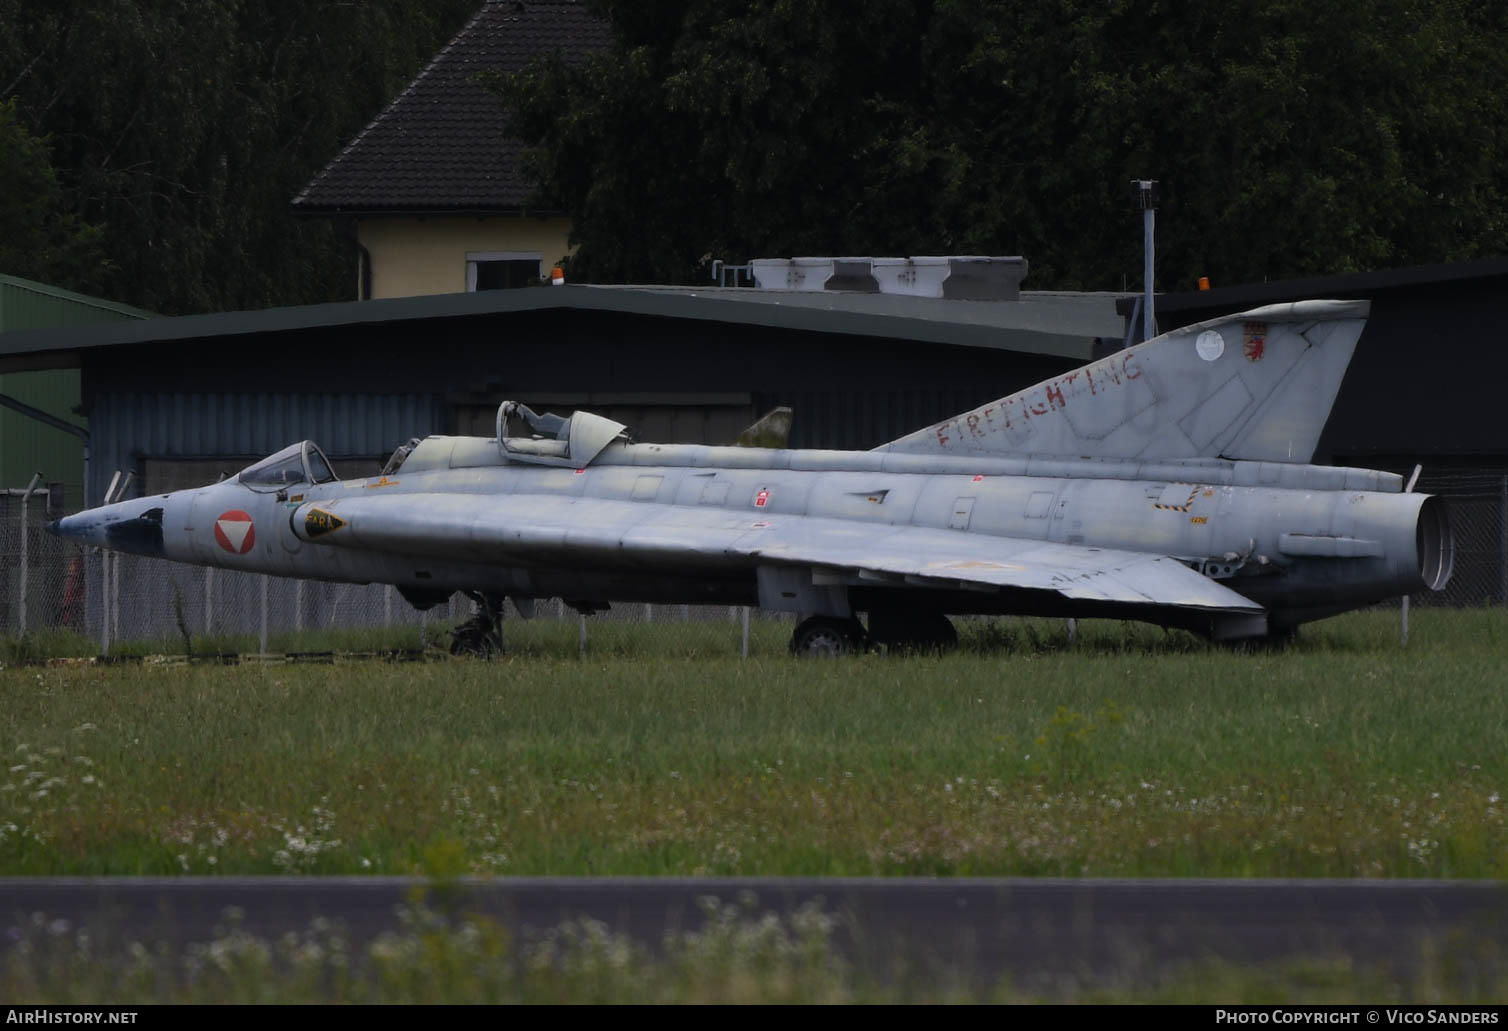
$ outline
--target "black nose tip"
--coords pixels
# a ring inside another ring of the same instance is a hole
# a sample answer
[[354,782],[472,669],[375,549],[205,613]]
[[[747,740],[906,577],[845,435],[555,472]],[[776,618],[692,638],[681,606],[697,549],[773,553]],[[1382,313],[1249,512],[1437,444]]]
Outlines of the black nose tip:
[[60,520],[55,519],[47,522],[46,527],[47,532],[55,536],[60,535]]

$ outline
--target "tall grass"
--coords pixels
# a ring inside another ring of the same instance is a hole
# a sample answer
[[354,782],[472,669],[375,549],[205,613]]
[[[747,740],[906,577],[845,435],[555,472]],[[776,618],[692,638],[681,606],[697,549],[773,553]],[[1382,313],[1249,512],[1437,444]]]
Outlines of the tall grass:
[[527,874],[1158,875],[1192,876],[1501,877],[1508,873],[1503,795],[1508,787],[1507,617],[1494,610],[1416,612],[1409,647],[1399,646],[1395,613],[1362,613],[1318,625],[1293,649],[1239,653],[1147,628],[1083,624],[1074,644],[1050,621],[1005,621],[973,627],[955,655],[801,663],[768,646],[744,663],[694,637],[631,649],[628,624],[620,651],[603,643],[578,660],[574,642],[514,633],[515,654],[498,662],[23,667],[0,670],[0,874],[409,873],[426,869],[425,855],[449,855],[455,872]]

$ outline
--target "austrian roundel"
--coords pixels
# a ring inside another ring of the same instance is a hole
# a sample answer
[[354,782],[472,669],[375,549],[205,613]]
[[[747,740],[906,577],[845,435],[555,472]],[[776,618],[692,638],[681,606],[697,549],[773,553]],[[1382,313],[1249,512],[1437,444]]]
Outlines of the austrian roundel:
[[214,526],[214,537],[221,548],[233,554],[243,555],[251,551],[255,542],[255,531],[251,516],[243,510],[230,510],[221,514],[216,520]]

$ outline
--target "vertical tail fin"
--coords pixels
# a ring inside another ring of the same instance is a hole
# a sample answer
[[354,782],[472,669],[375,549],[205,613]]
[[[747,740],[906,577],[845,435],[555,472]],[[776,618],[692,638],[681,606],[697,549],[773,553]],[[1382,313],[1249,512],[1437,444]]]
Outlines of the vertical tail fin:
[[889,443],[878,449],[921,454],[1034,455],[1169,459],[1203,457],[1309,463],[1370,310],[1368,301],[1313,300],[1268,306],[1185,327]]

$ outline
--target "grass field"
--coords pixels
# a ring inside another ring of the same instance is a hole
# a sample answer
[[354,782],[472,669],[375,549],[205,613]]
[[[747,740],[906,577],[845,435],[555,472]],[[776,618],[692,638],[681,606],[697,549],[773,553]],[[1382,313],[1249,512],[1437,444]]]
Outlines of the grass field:
[[783,624],[759,625],[758,659],[727,658],[736,627],[687,625],[674,634],[635,635],[632,623],[597,630],[583,661],[571,625],[510,625],[514,656],[499,662],[13,666],[0,671],[0,874],[341,873],[1306,876],[1495,878],[1507,875],[1508,617],[1498,610],[1416,610],[1409,647],[1398,645],[1396,613],[1365,612],[1314,626],[1289,650],[1239,654],[1140,626],[1086,623],[1070,646],[1059,622],[1007,620],[970,626],[962,651],[945,656],[801,662],[780,655]]

